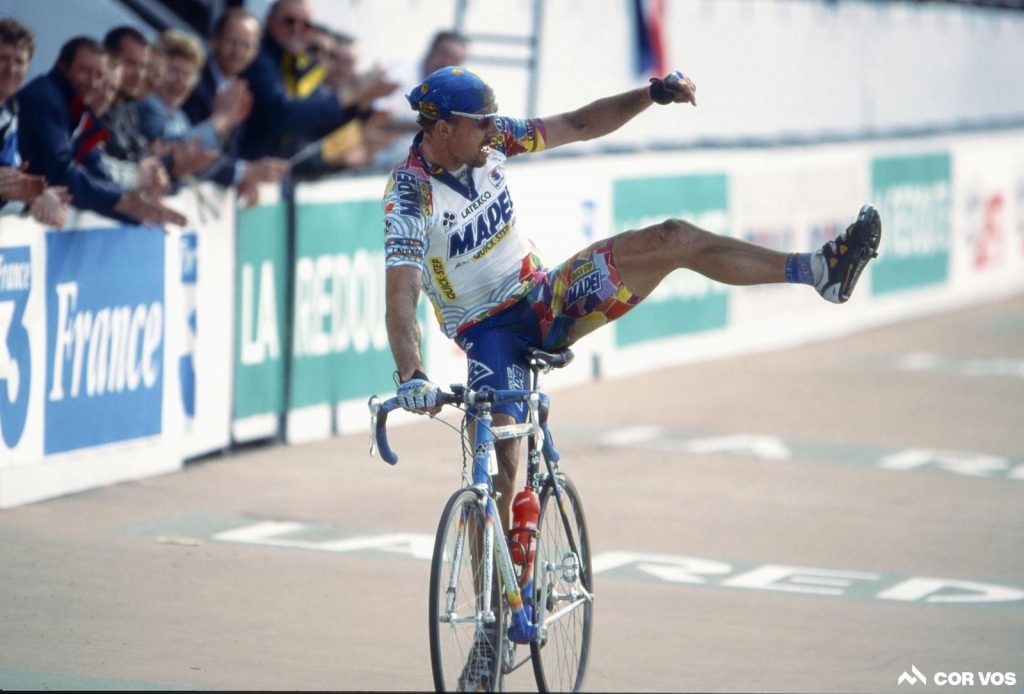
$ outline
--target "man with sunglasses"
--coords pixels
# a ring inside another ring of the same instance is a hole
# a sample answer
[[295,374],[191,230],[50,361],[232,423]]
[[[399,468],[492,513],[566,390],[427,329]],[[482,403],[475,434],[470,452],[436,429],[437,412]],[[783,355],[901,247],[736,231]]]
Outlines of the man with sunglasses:
[[[706,231],[685,220],[671,219],[596,242],[552,269],[544,266],[532,244],[517,227],[513,203],[506,185],[506,157],[600,137],[616,130],[653,104],[696,103],[696,85],[678,71],[642,87],[598,100],[576,110],[547,118],[523,120],[499,116],[493,91],[477,74],[460,66],[436,70],[406,96],[421,125],[405,161],[393,168],[385,194],[386,323],[399,385],[397,395],[407,410],[429,414],[438,413],[438,388],[424,373],[416,308],[421,287],[431,300],[442,328],[467,354],[469,388],[513,389],[526,387],[528,368],[522,354],[528,346],[557,350],[632,309],[675,269],[688,269],[725,284],[742,285],[791,282],[810,284],[829,302],[846,302],[866,263],[875,256],[882,230],[877,210],[866,204],[846,232],[814,253],[783,253]],[[499,473],[494,479],[503,526],[508,528],[508,512],[513,495],[519,449],[519,439],[496,442]],[[522,405],[494,407],[495,426],[526,419]]]
[[[513,202],[506,186],[506,157],[600,137],[616,130],[653,104],[696,104],[696,84],[677,71],[646,86],[598,100],[579,109],[547,118],[523,120],[500,116],[492,89],[468,67],[445,67],[434,72],[406,96],[423,130],[415,136],[407,158],[392,170],[384,197],[387,327],[400,385],[398,391],[410,411],[437,412],[436,395],[440,390],[425,376],[415,309],[421,289],[430,297],[443,331],[468,353],[468,387],[512,388],[528,371],[521,354],[527,345],[557,350],[632,309],[675,269],[688,269],[725,284],[803,283],[813,285],[822,297],[837,304],[848,300],[867,261],[876,256],[882,229],[877,210],[866,204],[847,230],[815,252],[787,254],[703,230],[688,221],[673,219],[596,242],[553,269],[544,266],[534,246],[516,224]],[[501,473],[496,481],[504,498],[503,520],[512,495],[518,440],[497,444]],[[522,408],[495,408],[496,424],[525,417]]]
[[304,143],[320,139],[351,120],[362,115],[374,100],[396,88],[382,79],[367,85],[364,90],[348,99],[334,90],[316,90],[323,78],[323,70],[308,54],[311,30],[313,25],[311,9],[305,0],[277,0],[268,11],[261,48],[256,58],[241,75],[247,81],[253,97],[253,110],[243,128],[239,151],[243,158],[251,160],[267,156],[288,158],[298,152]]
[[[215,112],[222,94],[229,93],[241,86],[248,92],[248,87],[239,76],[254,61],[260,45],[261,28],[256,17],[243,8],[233,7],[224,11],[214,22],[209,40],[210,50],[196,85],[181,108],[194,126],[205,121]],[[225,187],[236,186],[245,207],[258,203],[260,183],[277,183],[289,170],[288,162],[281,158],[268,156],[247,162],[238,156],[242,128],[241,124],[228,134],[221,157],[204,173],[204,177]]]

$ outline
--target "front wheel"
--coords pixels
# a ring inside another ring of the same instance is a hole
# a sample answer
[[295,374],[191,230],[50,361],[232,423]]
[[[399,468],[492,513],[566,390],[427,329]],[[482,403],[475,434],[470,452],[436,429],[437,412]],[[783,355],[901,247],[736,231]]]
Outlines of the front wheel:
[[477,492],[464,488],[450,498],[442,514],[436,536],[430,574],[429,633],[432,671],[436,691],[497,691],[500,686],[504,602],[501,598],[497,574],[493,567],[493,542],[488,543],[487,555],[492,563],[490,590],[485,590],[484,571],[480,568],[485,552],[485,539],[492,526],[488,522]]
[[536,623],[545,627],[547,636],[530,646],[537,687],[544,692],[575,692],[582,688],[588,661],[593,612],[592,594],[593,590],[590,543],[585,518],[578,491],[565,475],[557,475],[561,509],[552,484],[545,485],[540,497],[541,510],[538,520],[537,546],[534,567],[534,598]]

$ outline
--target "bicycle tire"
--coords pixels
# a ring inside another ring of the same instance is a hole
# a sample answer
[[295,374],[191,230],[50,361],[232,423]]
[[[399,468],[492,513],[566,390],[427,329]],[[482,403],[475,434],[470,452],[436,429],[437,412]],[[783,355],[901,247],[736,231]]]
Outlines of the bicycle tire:
[[[588,663],[593,614],[593,602],[583,597],[582,587],[587,595],[593,594],[590,542],[584,513],[578,492],[569,477],[559,474],[557,478],[569,526],[568,534],[552,485],[546,484],[540,496],[541,509],[538,521],[537,546],[534,563],[535,619],[538,624],[548,624],[545,640],[531,644],[531,656],[537,686],[541,692],[581,691]],[[550,618],[566,608],[572,608],[554,622]]]
[[[452,495],[442,513],[438,526],[431,565],[429,608],[429,631],[432,674],[436,691],[455,691],[460,689],[460,681],[471,669],[489,678],[486,689],[496,691],[500,688],[502,642],[504,638],[504,604],[499,591],[500,582],[496,570],[492,572],[491,609],[484,610],[483,573],[474,570],[474,555],[480,552],[486,520],[476,491],[463,489]],[[483,615],[493,610],[495,621],[490,625],[482,624]],[[492,656],[488,665],[478,656],[488,648]],[[453,599],[449,605],[449,593]]]

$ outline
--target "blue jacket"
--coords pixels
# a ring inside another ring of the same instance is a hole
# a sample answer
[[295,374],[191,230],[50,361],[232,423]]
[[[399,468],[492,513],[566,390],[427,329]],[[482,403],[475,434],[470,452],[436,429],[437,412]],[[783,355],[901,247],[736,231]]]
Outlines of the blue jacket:
[[38,76],[22,88],[16,95],[22,117],[19,121],[18,142],[22,160],[28,162],[29,173],[44,175],[49,185],[67,186],[77,208],[91,211],[123,221],[132,221],[113,210],[124,191],[112,181],[100,178],[75,161],[75,145],[73,135],[81,120],[82,110],[73,88],[59,69],[55,67],[47,74]]
[[21,163],[18,147],[18,108],[17,101],[12,98],[0,103],[0,166],[7,167],[18,167]]
[[[193,125],[206,121],[214,111],[217,92],[217,82],[208,59],[200,75],[200,79],[181,109]],[[238,151],[242,125],[232,131],[222,149],[222,155],[206,170],[201,174],[203,179],[214,181],[224,187],[231,187],[236,181],[239,164]]]
[[258,56],[241,76],[246,79],[253,98],[253,106],[248,121],[244,124],[240,145],[240,155],[246,159],[257,159],[264,156],[289,156],[297,151],[297,144],[287,142],[290,136],[298,136],[297,140],[309,141],[321,138],[358,115],[357,108],[343,108],[334,94],[320,91],[303,98],[290,98],[286,92],[282,68],[286,56],[284,50],[270,36],[265,36]]
[[[18,110],[16,100],[12,98],[0,103],[0,167],[8,167],[17,168],[21,163],[18,147]],[[24,203],[16,201],[8,201],[0,196],[0,213],[6,214],[21,213],[24,209]]]
[[213,58],[208,58],[200,74],[199,80],[182,107],[182,109],[188,117],[191,123],[196,124],[208,119],[214,111],[217,91],[217,82],[210,62]]
[[203,148],[220,150],[221,146],[218,136],[211,124],[206,121],[193,125],[189,120],[184,111],[180,109],[171,109],[156,94],[152,94],[138,103],[141,133],[151,141],[160,139],[167,142],[187,141],[197,139]]

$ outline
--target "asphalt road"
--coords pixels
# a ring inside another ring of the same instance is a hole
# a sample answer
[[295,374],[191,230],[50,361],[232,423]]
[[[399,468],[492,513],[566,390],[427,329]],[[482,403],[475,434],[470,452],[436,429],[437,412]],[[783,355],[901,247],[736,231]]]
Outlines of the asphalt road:
[[[586,687],[596,691],[895,692],[1024,691],[1024,297],[795,349],[706,363],[555,392],[551,425],[567,471],[580,489],[592,533],[597,575],[593,652]],[[403,458],[395,469],[367,456],[365,434],[292,447],[266,447],[190,465],[182,472],[0,511],[0,689],[421,690],[431,687],[426,624],[429,552],[440,509],[460,479],[453,432],[426,420],[393,430],[392,445]],[[528,667],[509,678],[509,689],[536,690]]]

